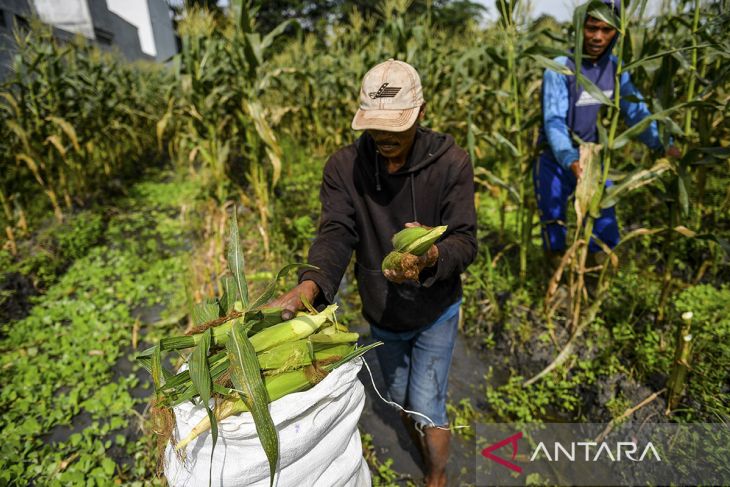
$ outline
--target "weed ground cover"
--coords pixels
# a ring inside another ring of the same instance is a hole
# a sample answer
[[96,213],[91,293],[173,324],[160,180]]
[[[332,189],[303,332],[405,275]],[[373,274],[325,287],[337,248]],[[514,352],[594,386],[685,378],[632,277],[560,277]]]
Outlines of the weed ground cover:
[[140,382],[136,368],[130,365],[133,341],[151,339],[163,330],[155,328],[155,322],[180,312],[185,306],[185,281],[189,244],[186,240],[188,225],[179,208],[194,199],[196,187],[171,181],[163,182],[157,177],[131,188],[128,196],[116,205],[97,209],[104,217],[106,227],[98,243],[76,258],[66,271],[41,295],[32,298],[32,309],[23,319],[2,323],[0,377],[4,385],[0,394],[0,430],[4,440],[0,449],[0,483],[59,485],[107,485],[116,480],[139,485],[152,479],[155,469],[155,455],[152,437],[143,435],[144,425],[139,419],[147,404],[148,384]]

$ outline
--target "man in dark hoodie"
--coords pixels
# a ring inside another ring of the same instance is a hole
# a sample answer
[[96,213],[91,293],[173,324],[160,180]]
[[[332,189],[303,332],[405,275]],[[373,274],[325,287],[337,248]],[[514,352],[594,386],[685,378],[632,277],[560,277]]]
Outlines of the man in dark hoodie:
[[[566,207],[569,196],[575,191],[577,179],[581,176],[578,145],[571,136],[576,136],[586,142],[598,142],[597,121],[601,106],[600,102],[578,84],[575,77],[547,69],[544,74],[542,92],[543,125],[541,130],[539,143],[547,145],[534,167],[533,178],[542,228],[543,244],[550,260],[556,260],[566,248]],[[615,78],[618,60],[611,52],[617,40],[617,30],[608,23],[593,16],[589,10],[583,29],[583,53],[580,72],[610,98],[614,96]],[[620,78],[620,109],[627,123],[632,126],[638,123],[650,114],[641,94],[632,83],[628,72],[623,72]],[[602,209],[600,216],[595,220],[593,234],[611,249],[619,243],[619,231],[614,207]],[[651,149],[658,152],[666,152],[659,137],[656,121],[652,122],[638,138]],[[603,0],[608,7],[602,14],[620,16],[619,1]],[[575,72],[575,60],[561,55],[555,61]],[[588,251],[594,254],[601,251],[601,247],[592,238]],[[666,153],[669,157],[678,157],[680,151],[670,146]],[[612,182],[608,179],[606,186],[612,186]]]
[[[445,408],[448,375],[457,327],[462,292],[460,275],[473,260],[477,250],[473,171],[467,152],[456,145],[452,137],[419,126],[425,107],[419,75],[411,65],[391,59],[374,67],[364,77],[360,94],[360,107],[351,123],[354,130],[366,130],[355,143],[336,152],[325,165],[320,193],[322,209],[318,232],[309,252],[308,262],[319,269],[301,272],[299,285],[271,304],[285,308],[285,318],[302,308],[302,296],[311,301],[331,303],[354,250],[356,257],[355,273],[362,302],[362,313],[371,326],[373,337],[385,343],[376,349],[390,399],[417,414],[401,416],[412,434],[416,425],[421,434],[412,435],[424,458],[429,486],[445,485],[450,434]],[[391,237],[405,226],[429,226],[448,225],[447,233],[418,261],[419,281],[408,281],[400,272],[381,273],[381,261],[392,250]]]

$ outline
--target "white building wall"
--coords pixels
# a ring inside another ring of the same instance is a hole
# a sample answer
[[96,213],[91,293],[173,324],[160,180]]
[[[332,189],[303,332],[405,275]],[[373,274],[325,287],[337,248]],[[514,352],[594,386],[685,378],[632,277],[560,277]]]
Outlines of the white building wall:
[[41,20],[46,23],[67,31],[81,34],[90,39],[95,38],[93,21],[88,6],[87,0],[64,0],[60,2],[57,0],[34,0],[34,4],[37,12]]
[[114,12],[128,22],[137,27],[142,51],[150,56],[157,57],[157,51],[148,4],[148,0],[107,0],[107,5],[110,11]]

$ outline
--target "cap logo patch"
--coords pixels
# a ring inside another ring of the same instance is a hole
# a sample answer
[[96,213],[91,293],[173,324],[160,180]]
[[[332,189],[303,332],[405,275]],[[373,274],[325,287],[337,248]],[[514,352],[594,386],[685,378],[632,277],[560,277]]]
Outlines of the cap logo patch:
[[401,87],[389,87],[389,83],[386,82],[381,85],[377,92],[371,92],[367,94],[371,99],[384,98],[394,98],[401,89]]

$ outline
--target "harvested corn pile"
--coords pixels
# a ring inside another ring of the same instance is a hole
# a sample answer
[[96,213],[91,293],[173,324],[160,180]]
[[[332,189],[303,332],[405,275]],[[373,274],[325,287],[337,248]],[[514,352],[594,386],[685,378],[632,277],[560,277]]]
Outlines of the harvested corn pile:
[[[230,275],[223,280],[223,293],[221,298],[197,304],[193,311],[194,328],[188,335],[164,338],[155,346],[140,353],[136,359],[152,374],[156,395],[154,406],[162,426],[158,432],[164,444],[171,438],[173,417],[172,408],[186,401],[199,402],[206,407],[207,418],[197,425],[188,436],[177,442],[175,449],[181,450],[203,432],[211,430],[214,447],[218,436],[217,423],[227,417],[247,411],[251,413],[261,442],[269,462],[272,482],[279,454],[278,438],[267,404],[291,393],[305,390],[317,384],[332,370],[364,353],[380,343],[358,348],[356,342],[359,336],[336,322],[335,312],[338,305],[330,305],[321,312],[300,313],[291,320],[281,321],[281,309],[263,307],[275,293],[277,280],[296,267],[310,267],[299,263],[285,266],[257,299],[249,301],[235,217],[230,230],[228,259]],[[162,366],[162,352],[191,349],[187,362],[187,369],[175,373]]]

